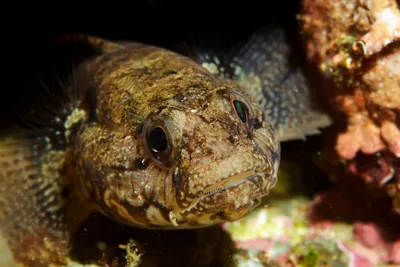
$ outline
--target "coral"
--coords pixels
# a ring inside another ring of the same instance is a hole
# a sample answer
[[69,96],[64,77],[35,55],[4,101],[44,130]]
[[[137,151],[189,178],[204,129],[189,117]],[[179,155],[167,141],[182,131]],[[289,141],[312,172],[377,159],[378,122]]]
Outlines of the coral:
[[234,265],[232,266],[239,267],[279,267],[278,263],[270,259],[264,251],[262,251],[255,249],[243,250],[239,249],[233,256],[234,261]]
[[[396,228],[400,221],[399,217],[390,212],[390,202],[379,199],[369,202],[366,193],[352,194],[349,189],[347,194],[342,190],[336,190],[321,194],[312,201],[300,196],[292,199],[270,200],[268,207],[264,206],[258,209],[251,215],[239,221],[225,224],[224,229],[228,231],[242,253],[251,251],[252,255],[259,255],[264,252],[270,263],[278,264],[278,266],[336,266],[372,267],[385,263],[400,264],[398,255],[400,247],[400,229]],[[260,262],[256,256],[251,260],[246,261]],[[381,220],[372,223],[373,218],[381,218]],[[365,208],[360,208],[360,203],[364,203]],[[238,256],[239,260],[244,261],[243,256]],[[357,219],[363,220],[371,222],[356,221]],[[254,266],[271,266],[254,264]],[[346,203],[353,203],[347,207]]]
[[370,154],[387,148],[399,158],[399,128],[396,122],[400,108],[400,86],[398,82],[400,78],[400,49],[398,45],[400,38],[400,12],[395,0],[380,1],[376,0],[362,1],[351,0],[343,1],[313,1],[303,0],[302,26],[306,40],[306,48],[308,59],[319,67],[322,73],[333,80],[336,86],[334,91],[331,95],[334,107],[345,113],[348,119],[347,133],[339,137],[337,148],[338,152],[343,158],[352,159],[359,150],[365,153]]
[[367,266],[375,266],[380,263],[398,262],[393,251],[396,251],[396,245],[400,240],[400,216],[392,212],[391,200],[385,196],[383,191],[365,184],[360,180],[349,180],[345,185],[342,181],[338,187],[317,195],[310,207],[309,217],[311,225],[332,224],[341,223],[345,222],[352,225],[352,234],[353,240],[343,240],[342,248],[355,256],[352,256],[353,266],[365,266],[356,264],[353,262],[369,262]]
[[293,248],[289,255],[289,259],[294,263],[294,266],[307,266],[314,267],[321,266],[344,267],[349,265],[350,257],[345,251],[341,250],[338,244],[327,239],[319,238],[314,239],[309,239],[305,240],[297,245]]
[[282,200],[271,200],[267,206],[263,206],[247,217],[242,220],[226,224],[223,228],[228,231],[236,242],[237,246],[241,249],[262,251],[266,252],[269,259],[285,266],[346,266],[350,260],[350,256],[340,249],[339,244],[341,239],[346,241],[352,238],[352,225],[338,224],[326,226],[320,225],[319,226],[310,224],[307,215],[310,201],[306,198],[300,196],[295,198],[290,198]]
[[[399,210],[399,182],[397,178],[400,167],[400,20],[400,10],[398,4],[395,0],[336,0],[332,1],[320,0],[315,1],[303,0],[302,7],[299,17],[305,43],[307,59],[314,64],[325,79],[324,93],[332,109],[332,115],[335,119],[335,127],[329,129],[334,136],[335,144],[326,144],[327,154],[334,146],[338,159],[344,161],[353,178],[358,178],[379,188],[387,185],[388,196],[392,197],[394,210]],[[332,173],[334,168],[340,168],[337,164],[327,169],[327,173]],[[331,175],[333,180],[345,180]]]

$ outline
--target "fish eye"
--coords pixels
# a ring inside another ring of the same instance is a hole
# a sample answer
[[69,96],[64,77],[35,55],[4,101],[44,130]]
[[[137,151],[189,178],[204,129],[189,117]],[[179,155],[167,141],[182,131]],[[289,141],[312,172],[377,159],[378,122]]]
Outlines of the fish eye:
[[237,100],[233,100],[233,106],[236,112],[236,113],[242,122],[243,123],[247,123],[248,119],[248,109],[246,105],[246,104],[241,101]]
[[250,103],[251,103],[247,96],[241,92],[240,91],[231,89],[229,94],[232,107],[234,111],[242,123],[246,126],[249,131],[252,131],[254,122],[254,112]]
[[156,153],[159,152],[163,152],[167,150],[168,146],[168,142],[166,133],[162,127],[157,126],[150,131],[148,138],[148,144],[151,150]]
[[142,133],[143,142],[147,153],[153,161],[154,160],[157,164],[164,166],[167,165],[171,157],[172,151],[172,144],[170,136],[168,129],[164,123],[160,119],[155,121],[147,121],[144,126]]

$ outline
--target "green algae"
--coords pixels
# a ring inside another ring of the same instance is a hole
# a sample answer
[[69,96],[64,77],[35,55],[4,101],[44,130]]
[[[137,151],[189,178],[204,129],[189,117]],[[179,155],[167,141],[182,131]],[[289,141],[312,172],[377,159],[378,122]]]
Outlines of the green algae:
[[311,201],[307,198],[303,196],[299,196],[292,199],[274,200],[269,200],[270,205],[262,207],[243,219],[226,225],[225,229],[229,232],[233,240],[239,243],[245,241],[253,241],[265,239],[271,240],[273,245],[265,251],[271,259],[276,260],[281,256],[284,255],[298,266],[331,266],[335,267],[348,266],[349,259],[347,254],[338,247],[339,242],[343,242],[352,243],[352,236],[353,226],[348,224],[340,223],[333,224],[329,227],[323,228],[314,227],[308,222],[307,217],[308,212]]
[[334,240],[332,240],[321,238],[314,239],[307,239],[301,242],[294,247],[289,256],[291,260],[296,266],[303,267],[344,267],[349,266],[350,257],[346,253],[342,251]]

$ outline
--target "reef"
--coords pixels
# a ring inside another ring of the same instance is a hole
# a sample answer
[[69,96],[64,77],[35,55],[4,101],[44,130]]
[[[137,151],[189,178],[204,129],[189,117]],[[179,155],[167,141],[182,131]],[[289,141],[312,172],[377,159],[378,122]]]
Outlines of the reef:
[[[397,2],[393,0],[348,0],[326,1],[322,0],[314,1],[304,0],[299,18],[308,61],[312,63],[325,78],[323,90],[335,118],[335,126],[330,130],[336,153],[328,160],[342,161],[347,171],[345,176],[353,176],[377,188],[384,188],[393,199],[393,209],[399,211],[400,177],[400,69],[400,10]],[[330,173],[338,166],[329,166],[326,170]],[[327,152],[330,153],[332,144],[327,142]],[[333,179],[342,180],[351,178],[340,178],[336,175]]]
[[315,222],[326,221],[330,223],[337,221],[346,221],[354,227],[355,240],[362,248],[372,264],[391,263],[399,263],[399,248],[400,236],[399,232],[400,196],[400,9],[398,0],[354,0],[316,1],[304,0],[298,17],[300,24],[307,59],[322,77],[322,90],[335,122],[333,126],[324,133],[324,147],[314,158],[315,163],[326,173],[334,184],[334,188],[320,194],[315,198],[310,219]]

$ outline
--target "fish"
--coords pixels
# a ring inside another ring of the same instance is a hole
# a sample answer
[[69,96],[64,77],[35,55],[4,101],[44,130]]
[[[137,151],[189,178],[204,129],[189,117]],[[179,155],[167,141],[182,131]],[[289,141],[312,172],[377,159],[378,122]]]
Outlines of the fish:
[[128,40],[116,41],[79,33],[71,37],[74,41],[88,45],[93,55],[79,63],[73,70],[69,82],[60,84],[62,98],[56,98],[50,91],[33,113],[21,115],[27,127],[13,129],[2,134],[0,142],[0,220],[1,230],[17,261],[29,266],[63,265],[71,247],[71,237],[79,225],[93,212],[98,212],[115,221],[134,227],[150,229],[191,229],[207,227],[224,222],[238,220],[250,213],[275,186],[280,162],[280,142],[305,138],[332,124],[329,116],[312,105],[310,90],[301,68],[292,66],[289,56],[290,48],[282,28],[275,27],[257,31],[239,52],[222,55],[202,52],[186,55],[161,47]]

